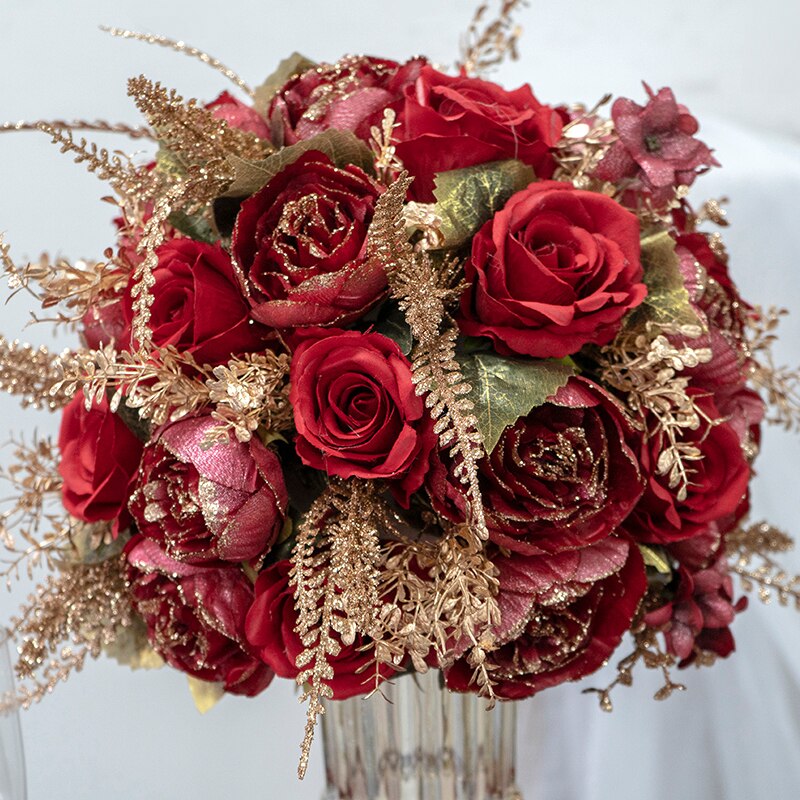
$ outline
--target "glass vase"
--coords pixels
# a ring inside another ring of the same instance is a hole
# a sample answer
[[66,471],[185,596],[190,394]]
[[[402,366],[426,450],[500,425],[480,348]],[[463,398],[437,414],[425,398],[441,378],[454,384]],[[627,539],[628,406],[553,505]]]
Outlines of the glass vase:
[[0,800],[24,800],[27,796],[25,766],[18,707],[14,701],[15,693],[14,675],[9,652],[10,645],[7,639],[0,642]]
[[486,701],[473,694],[452,693],[443,688],[439,671],[432,670],[427,673],[402,675],[382,685],[383,695],[328,702],[322,720],[322,730],[327,790],[322,800],[523,800],[515,781],[516,735],[516,708],[514,703],[498,703],[492,711],[486,711]]

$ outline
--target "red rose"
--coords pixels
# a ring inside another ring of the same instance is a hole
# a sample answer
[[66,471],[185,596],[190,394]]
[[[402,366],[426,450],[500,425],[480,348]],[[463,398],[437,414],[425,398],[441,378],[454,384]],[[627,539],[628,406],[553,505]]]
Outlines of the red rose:
[[641,303],[646,294],[640,260],[640,232],[637,217],[606,196],[573,188],[571,184],[545,180],[517,193],[474,236],[471,257],[464,267],[469,286],[462,299],[459,327],[467,335],[491,337],[496,350],[503,354],[517,353],[538,357],[562,357],[575,353],[585,344],[605,344],[613,339],[625,314]]
[[704,143],[694,137],[699,127],[696,120],[683,105],[677,104],[671,89],[664,87],[656,94],[644,83],[649,99],[644,108],[628,98],[617,98],[612,107],[612,118],[619,138],[606,153],[594,173],[601,179],[617,184],[627,181],[633,191],[639,190],[650,196],[655,203],[664,203],[673,199],[675,188],[680,185],[691,186],[700,169],[718,164],[711,151]]
[[[624,633],[628,630],[647,586],[645,569],[637,548],[626,541],[612,537],[587,548],[551,556],[512,556],[494,560],[499,572],[498,602],[502,619],[494,631],[497,647],[487,655],[487,664],[495,684],[494,688],[499,698],[516,699],[528,697],[541,690],[588,675],[603,665],[618,646]],[[445,674],[447,686],[455,691],[474,691],[478,688],[471,682],[473,669],[461,658]]]
[[393,61],[363,56],[348,56],[333,65],[323,64],[305,71],[288,81],[273,98],[267,114],[272,130],[273,143],[280,147],[308,139],[329,129],[351,131],[362,140],[369,141],[371,126],[380,124],[386,107],[396,108],[401,102],[403,90],[416,79],[425,61],[419,57],[401,65]]
[[264,140],[270,140],[269,128],[266,122],[256,110],[238,100],[225,90],[214,100],[206,105],[216,118],[227,122],[230,127],[251,133]]
[[[155,283],[151,290],[154,299],[149,323],[155,347],[171,345],[192,355],[199,364],[215,365],[227,363],[231,357],[264,349],[269,332],[251,321],[249,307],[235,274],[230,255],[220,247],[186,238],[172,239],[158,248],[158,263],[154,271]],[[128,289],[124,298],[124,312],[129,327],[133,317],[133,300]]]
[[[295,608],[294,591],[289,579],[291,564],[287,559],[275,563],[261,573],[256,582],[255,599],[247,615],[245,630],[250,645],[256,649],[265,664],[280,677],[295,679],[301,670],[296,663],[298,657],[305,649],[296,631],[298,616]],[[375,670],[370,666],[373,656],[370,650],[363,650],[364,640],[359,635],[351,645],[342,644],[339,635],[334,632],[333,637],[342,645],[338,654],[328,658],[334,673],[332,679],[326,681],[333,691],[334,698],[338,700],[370,692],[374,687]],[[381,664],[380,673],[384,679],[394,672],[388,666]]]
[[[629,444],[635,437],[616,401],[598,386],[583,378],[573,378],[547,402],[507,427],[491,454],[480,462],[479,480],[491,541],[518,553],[533,555],[579,549],[608,536],[627,517],[643,490],[636,456]],[[454,477],[449,457],[441,450],[435,451],[426,486],[435,510],[457,523],[467,517],[463,488]]]
[[726,519],[736,515],[741,503],[745,500],[750,476],[750,468],[743,454],[740,436],[728,423],[722,421],[712,398],[696,393],[694,399],[702,413],[716,424],[703,423],[695,430],[684,428],[681,442],[697,447],[703,458],[687,462],[690,471],[686,499],[679,500],[675,488],[669,488],[669,476],[657,473],[658,460],[667,443],[662,433],[655,434],[642,444],[640,459],[642,470],[646,478],[646,488],[639,502],[624,524],[625,531],[639,541],[667,544],[692,537],[704,532],[710,523],[720,523],[724,530]]
[[171,559],[153,541],[137,535],[127,544],[128,576],[133,607],[146,622],[149,641],[158,654],[171,666],[202,680],[223,683],[225,691],[234,694],[255,696],[268,686],[274,675],[251,651],[244,634],[245,617],[253,599],[253,586],[240,569],[230,566],[195,566]]
[[407,87],[397,135],[397,153],[404,166],[415,178],[410,191],[416,201],[433,202],[434,178],[436,173],[504,159],[518,159],[534,168],[537,178],[550,178],[556,166],[551,151],[559,140],[563,126],[562,119],[556,110],[537,101],[528,84],[509,92],[498,85],[481,79],[446,75],[426,65],[414,84]]
[[129,519],[126,509],[132,482],[139,466],[143,445],[116,414],[112,413],[105,397],[86,411],[84,395],[79,394],[64,408],[58,441],[61,458],[58,469],[63,479],[62,496],[64,506],[71,515],[83,521],[115,520],[114,533],[128,525]]
[[204,437],[218,422],[209,416],[184,418],[163,427],[145,449],[135,490],[130,500],[130,509],[140,533],[157,542],[171,558],[194,564],[217,560],[238,562],[258,559],[269,550],[283,527],[288,499],[282,470],[277,456],[255,437],[246,443],[235,440],[231,434],[228,442],[203,447]]
[[276,328],[326,324],[355,320],[384,294],[387,282],[383,267],[365,260],[366,237],[381,188],[360,169],[351,165],[339,170],[323,153],[312,150],[287,167],[254,195],[243,202],[236,221],[232,243],[234,257],[246,274],[251,291],[250,301],[255,319]]
[[305,464],[339,477],[356,477],[391,481],[400,501],[407,505],[409,497],[421,484],[427,467],[428,457],[437,440],[422,398],[416,394],[409,362],[396,343],[381,334],[334,330],[321,332],[299,343],[292,360],[290,397],[297,431],[296,450]]

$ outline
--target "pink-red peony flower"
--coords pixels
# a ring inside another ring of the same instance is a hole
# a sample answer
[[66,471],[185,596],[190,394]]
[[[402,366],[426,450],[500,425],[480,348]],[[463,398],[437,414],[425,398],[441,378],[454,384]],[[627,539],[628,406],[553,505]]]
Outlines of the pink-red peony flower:
[[465,274],[469,285],[462,298],[459,326],[466,335],[490,337],[496,350],[504,355],[515,353],[538,357],[563,357],[577,352],[585,344],[605,344],[613,339],[626,312],[640,304],[647,293],[642,280],[639,222],[634,215],[606,196],[573,188],[571,184],[545,180],[517,193],[473,238],[471,258],[465,264]]
[[[637,548],[625,540],[612,537],[583,549],[548,556],[522,556],[518,554],[494,559],[499,571],[498,602],[502,619],[494,630],[496,648],[489,652],[486,659],[499,698],[519,699],[564,682],[578,679],[595,671],[609,658],[630,626],[647,586],[644,566]],[[473,670],[464,657],[445,671],[447,687],[457,691],[478,691],[471,681]]]
[[322,153],[312,150],[284,169],[255,194],[243,202],[236,221],[232,245],[233,255],[248,279],[253,318],[276,328],[329,324],[355,320],[385,294],[387,282],[383,266],[365,259],[367,233],[381,188],[356,165],[339,169]]
[[417,78],[425,60],[419,57],[401,65],[394,61],[364,56],[347,56],[333,65],[322,64],[306,70],[289,80],[277,93],[271,102],[267,114],[272,131],[272,141],[279,147],[309,139],[329,129],[351,131],[362,140],[369,141],[371,126],[380,126],[385,108],[397,109],[401,102],[404,89]]
[[[580,549],[611,534],[630,512],[643,491],[637,458],[631,446],[639,442],[617,402],[598,386],[582,378],[573,378],[547,402],[506,428],[491,454],[480,462],[479,480],[491,540],[516,553],[535,555]],[[459,522],[467,518],[463,487],[453,475],[453,462],[444,450],[434,451],[425,485],[435,510],[447,518]]]
[[699,127],[696,120],[683,105],[676,103],[672,90],[664,87],[655,93],[644,83],[649,99],[644,107],[627,98],[617,98],[612,107],[612,118],[619,138],[609,149],[594,172],[599,179],[618,184],[630,180],[630,189],[643,191],[659,204],[672,200],[676,186],[692,184],[699,170],[719,165],[709,148],[695,137]]
[[428,463],[428,457],[436,442],[429,414],[422,399],[416,393],[409,362],[395,342],[381,334],[334,330],[318,330],[300,342],[292,357],[290,398],[297,430],[296,450],[305,464],[342,478],[356,477],[389,481],[400,501],[407,505],[409,496],[421,485]]
[[137,535],[126,546],[132,606],[146,623],[150,643],[159,655],[171,666],[201,680],[222,683],[227,693],[251,696],[257,695],[269,685],[275,674],[255,655],[244,634],[245,617],[253,601],[253,585],[239,568],[227,565],[198,566],[171,559],[153,541]]
[[225,90],[214,100],[206,105],[216,118],[227,122],[230,127],[254,134],[260,139],[269,140],[270,129],[262,116],[253,108],[240,101]]
[[518,159],[533,168],[538,178],[551,178],[555,168],[552,150],[560,138],[564,120],[556,110],[538,102],[527,84],[511,92],[494,83],[477,78],[447,75],[425,65],[416,81],[405,89],[405,102],[399,118],[397,153],[404,166],[415,179],[410,192],[416,201],[433,201],[434,178],[437,173],[505,159]]
[[[255,648],[266,665],[280,677],[295,679],[301,671],[296,662],[298,657],[305,649],[296,629],[298,619],[294,597],[294,590],[289,580],[291,565],[289,561],[281,560],[270,566],[259,575],[255,589],[256,596],[246,618],[246,634],[251,647]],[[375,687],[375,670],[371,664],[373,656],[369,649],[363,650],[364,640],[360,635],[350,644],[342,643],[338,633],[333,633],[341,648],[329,661],[333,669],[333,678],[326,681],[333,691],[334,698],[338,700],[370,692]],[[382,663],[380,667],[380,677],[385,678],[392,674],[393,670]]]
[[209,416],[181,418],[161,428],[145,449],[137,482],[129,506],[140,533],[158,543],[171,558],[194,565],[219,560],[237,562],[257,560],[268,551],[281,531],[285,520],[288,497],[281,466],[276,455],[255,436],[248,442],[238,442],[231,433],[227,442],[220,442],[211,447],[204,446],[204,437],[219,423]]
[[79,393],[63,410],[58,442],[61,458],[58,469],[63,479],[62,498],[65,507],[72,516],[87,522],[114,520],[114,533],[127,526],[129,519],[126,508],[142,453],[143,445],[116,414],[112,413],[105,398],[86,409],[84,395]]

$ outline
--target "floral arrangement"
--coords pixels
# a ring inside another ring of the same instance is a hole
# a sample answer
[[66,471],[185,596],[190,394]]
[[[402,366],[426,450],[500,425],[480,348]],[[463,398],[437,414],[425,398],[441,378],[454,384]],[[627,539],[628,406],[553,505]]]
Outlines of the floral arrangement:
[[[49,260],[18,266],[3,243],[2,262],[12,290],[26,290],[80,336],[80,346],[61,355],[0,338],[0,385],[29,404],[61,413],[59,441],[15,442],[15,462],[4,474],[16,490],[0,529],[9,554],[6,578],[44,564],[51,572],[10,626],[18,645],[18,695],[5,701],[28,706],[101,651],[135,667],[165,664],[185,672],[201,707],[226,693],[256,696],[277,676],[297,680],[309,709],[300,773],[324,702],[370,693],[402,671],[440,669],[449,689],[507,701],[598,670],[630,632],[634,649],[620,661],[617,683],[629,684],[635,663],[663,671],[662,699],[678,687],[670,668],[707,664],[734,651],[730,625],[746,603],[733,595],[732,574],[763,595],[800,603],[800,580],[787,576],[772,559],[792,541],[765,523],[747,523],[748,491],[768,403],[787,429],[800,425],[797,375],[774,366],[769,352],[780,312],[751,307],[738,293],[718,227],[727,224],[720,202],[689,205],[687,188],[718,161],[698,136],[698,123],[668,88],[589,107],[544,105],[526,85],[510,91],[480,75],[516,50],[515,2],[505,2],[495,21],[478,12],[456,71],[445,73],[421,57],[405,62],[350,55],[331,65],[292,55],[256,90],[207,54],[159,36],[110,31],[199,56],[234,82],[243,101],[226,92],[204,105],[140,75],[127,86],[148,127],[86,123],[17,123],[4,129],[37,128],[111,186],[117,208],[117,240],[98,261]],[[75,137],[79,129],[116,132],[158,143],[155,158],[144,165]],[[603,709],[611,710],[611,686],[598,691]]]

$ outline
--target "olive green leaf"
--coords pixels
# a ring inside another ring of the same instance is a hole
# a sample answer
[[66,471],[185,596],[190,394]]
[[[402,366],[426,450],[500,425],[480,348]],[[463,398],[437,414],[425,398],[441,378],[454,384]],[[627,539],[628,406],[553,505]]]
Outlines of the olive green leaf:
[[705,327],[691,305],[688,291],[685,286],[681,272],[679,259],[675,251],[675,241],[666,230],[643,237],[641,244],[641,257],[648,294],[640,307],[632,313],[628,325],[643,326],[649,322],[659,325],[687,325]]
[[487,454],[491,453],[506,427],[544,403],[566,384],[570,377],[575,374],[573,368],[561,361],[555,360],[509,358],[490,353],[476,353],[458,358],[464,378],[472,387],[469,397],[474,403],[474,410]]
[[407,356],[411,353],[413,342],[411,330],[406,320],[405,315],[399,308],[396,303],[390,301],[385,304],[374,326],[375,331],[393,340],[400,348],[403,354]]
[[271,101],[280,89],[290,80],[308,70],[314,68],[317,64],[299,53],[295,52],[281,61],[274,72],[266,78],[264,82],[255,89],[254,96],[254,107],[256,111],[265,116]]
[[214,682],[204,681],[188,674],[188,682],[191,695],[197,709],[202,714],[206,713],[217,704],[224,694],[224,684],[221,682]]
[[257,161],[249,161],[230,154],[227,158],[228,164],[234,169],[235,179],[223,196],[228,197],[240,197],[252,195],[278,174],[308,151],[319,151],[328,156],[338,168],[353,164],[370,173],[374,173],[374,154],[353,132],[330,129],[310,139],[301,141],[282,149],[265,159]]
[[461,169],[436,173],[434,195],[437,201],[434,211],[442,220],[441,231],[444,237],[443,247],[450,248],[459,246],[469,240],[481,226],[499,210],[513,194],[529,185],[535,178],[532,168],[517,160],[513,159],[487,163]]
[[200,213],[191,215],[181,211],[174,211],[169,216],[167,220],[169,224],[177,230],[195,240],[210,243],[216,243],[220,238],[206,218],[204,214]]
[[671,566],[664,550],[661,547],[638,544],[645,565],[653,568],[659,573],[665,575],[670,575],[672,571]]

